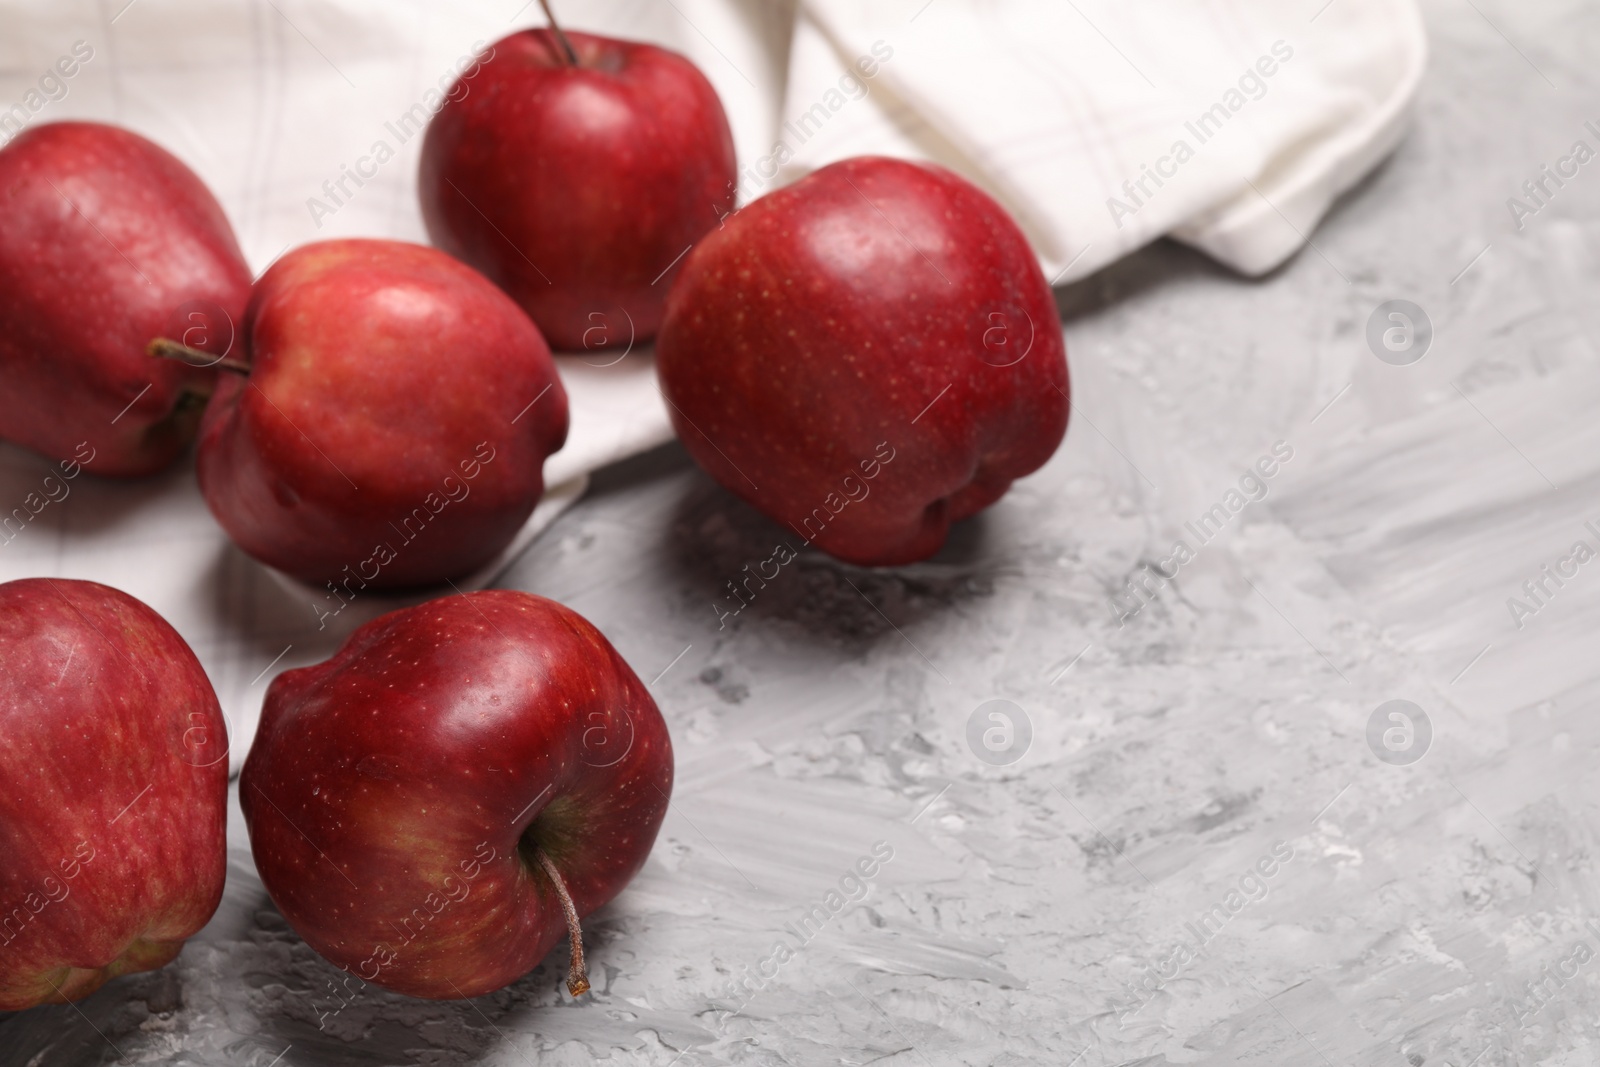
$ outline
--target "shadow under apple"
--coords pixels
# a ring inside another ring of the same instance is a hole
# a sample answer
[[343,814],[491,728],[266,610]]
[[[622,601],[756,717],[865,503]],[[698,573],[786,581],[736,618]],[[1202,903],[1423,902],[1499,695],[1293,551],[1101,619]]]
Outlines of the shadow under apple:
[[609,903],[584,919],[585,943],[595,987],[576,1001],[560,989],[566,973],[566,946],[564,941],[532,970],[501,990],[466,1000],[432,1000],[409,997],[360,980],[316,955],[296,934],[269,901],[258,912],[255,939],[271,939],[288,947],[288,964],[246,973],[245,982],[269,995],[285,996],[284,1010],[254,1012],[263,1027],[258,1037],[266,1044],[291,1050],[282,1062],[286,1064],[470,1064],[516,1040],[555,1044],[576,1040],[623,1048],[639,1040],[627,1027],[619,1027],[611,1009],[611,986],[622,971],[607,960],[609,946],[628,939],[615,905]]
[[992,552],[993,529],[987,512],[955,524],[945,545],[933,558],[907,566],[875,568],[855,566],[825,554],[696,471],[686,479],[669,520],[665,551],[671,565],[687,578],[693,597],[704,597],[707,621],[719,630],[771,622],[788,623],[812,640],[844,650],[896,635],[896,626],[902,629],[992,595],[996,573],[1005,563]]

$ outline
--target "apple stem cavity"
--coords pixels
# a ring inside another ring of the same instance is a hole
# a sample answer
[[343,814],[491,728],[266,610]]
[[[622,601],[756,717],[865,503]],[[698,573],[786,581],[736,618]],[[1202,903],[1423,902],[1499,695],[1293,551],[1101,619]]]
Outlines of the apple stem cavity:
[[554,15],[548,0],[539,0],[543,9],[551,29],[558,41],[570,65],[576,67],[580,65],[579,59],[571,42],[559,25]]
[[222,357],[164,338],[155,338],[146,347],[146,354],[153,357],[171,359],[198,368],[214,368],[247,375],[251,369],[249,364],[239,360]]
[[561,902],[568,928],[571,948],[569,972],[567,986],[569,993],[575,998],[590,990],[582,944],[582,934],[576,909],[559,872],[546,852],[541,848],[536,847],[533,852],[541,867],[552,882]]

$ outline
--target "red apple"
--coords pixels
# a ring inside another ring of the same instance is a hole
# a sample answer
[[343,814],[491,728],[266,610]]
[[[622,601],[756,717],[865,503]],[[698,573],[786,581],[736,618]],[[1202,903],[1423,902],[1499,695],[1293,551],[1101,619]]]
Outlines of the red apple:
[[338,240],[303,246],[282,257],[257,283],[242,325],[246,364],[229,363],[204,416],[197,471],[204,499],[224,529],[250,556],[304,581],[329,584],[342,600],[366,587],[395,588],[443,582],[483,566],[510,543],[543,493],[543,460],[563,445],[568,427],[567,401],[547,346],[529,317],[481,275],[441,252],[419,245],[379,240]]
[[7,1012],[84,997],[117,975],[162,967],[209,920],[222,896],[226,858],[227,738],[217,699],[202,667],[181,637],[155,611],[124,593],[93,582],[29,578],[0,585],[0,808],[0,1009]]
[[185,342],[216,357],[225,354],[250,290],[250,273],[220,206],[195,174],[160,147],[129,131],[95,123],[63,122],[29,128],[0,150],[0,199],[6,220],[0,227],[0,437],[57,460],[73,459],[94,473],[122,476],[149,474],[169,464],[192,441],[216,372],[146,359],[145,345],[162,334],[186,335]]
[[583,350],[650,339],[659,327],[667,290],[685,252],[733,208],[736,165],[731,131],[716,92],[695,65],[676,53],[643,43],[536,28],[498,40],[462,94],[453,89],[429,125],[423,146],[419,190],[426,227],[435,244],[483,271],[525,308],[557,350]]
[[433,998],[469,997],[499,989],[534,968],[570,928],[574,931],[573,996],[585,989],[576,920],[615,897],[645,862],[667,808],[673,775],[671,744],[664,722],[645,687],[602,635],[580,616],[554,602],[517,591],[488,591],[452,596],[385,615],[359,628],[327,663],[282,673],[272,684],[241,779],[241,801],[258,870],[278,909],[312,948],[356,977],[409,995]]
[[676,430],[691,454],[718,482],[817,547],[853,564],[895,565],[927,558],[941,548],[951,524],[996,502],[1016,479],[1044,465],[1064,436],[1070,406],[1064,344],[1051,291],[1024,236],[1001,207],[970,183],[943,168],[881,158],[857,158],[829,166],[742,209],[694,249],[671,293],[657,348],[660,379]]

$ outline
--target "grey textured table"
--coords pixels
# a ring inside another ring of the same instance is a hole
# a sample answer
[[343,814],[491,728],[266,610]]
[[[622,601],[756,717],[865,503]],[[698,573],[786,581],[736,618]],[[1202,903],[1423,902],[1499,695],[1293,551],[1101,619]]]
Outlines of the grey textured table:
[[[255,881],[238,817],[225,907],[172,968],[119,981],[83,1003],[0,1018],[0,1060],[7,1064],[453,1064],[708,1063],[1081,1064],[1593,1064],[1597,1061],[1596,750],[1600,565],[1534,588],[1598,519],[1600,163],[1587,163],[1517,229],[1506,201],[1583,139],[1597,149],[1600,7],[1440,1],[1426,5],[1435,54],[1411,134],[1396,156],[1347,197],[1294,262],[1259,283],[1237,279],[1178,247],[1161,244],[1061,294],[1077,411],[1059,455],[924,565],[866,572],[805,552],[719,630],[723,585],[785,535],[705,479],[674,446],[614,468],[516,564],[504,583],[558,598],[593,619],[653,686],[677,743],[679,787],[647,870],[588,926],[596,992],[575,1005],[559,989],[559,957],[503,992],[466,1003],[414,1002],[373,989],[336,1001],[332,969],[289,932]],[[1391,298],[1420,304],[1436,333],[1421,363],[1391,367],[1367,349],[1368,318]],[[993,766],[968,739],[973,711],[997,698],[1020,708],[1032,737],[1016,762]],[[1191,522],[1223,502],[1227,518],[1170,580],[1149,577]],[[1386,746],[1367,729],[1376,708],[1397,698],[1414,702],[1432,727]],[[1276,443],[1292,453],[1236,515],[1227,494]],[[886,859],[862,882],[840,881],[876,846]],[[1152,599],[1130,600],[1127,582],[1140,576]]]

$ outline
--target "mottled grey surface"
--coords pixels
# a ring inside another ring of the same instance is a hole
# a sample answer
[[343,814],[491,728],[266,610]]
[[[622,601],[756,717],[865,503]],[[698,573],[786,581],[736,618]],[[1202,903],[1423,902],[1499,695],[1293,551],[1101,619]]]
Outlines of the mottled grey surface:
[[[588,925],[597,992],[575,1005],[558,990],[559,957],[504,992],[467,1003],[424,1003],[369,990],[318,1025],[335,972],[289,932],[254,880],[240,825],[225,908],[170,969],[118,982],[82,1004],[0,1018],[0,1060],[7,1064],[396,1064],[943,1064],[1577,1065],[1597,1063],[1596,788],[1589,773],[1600,736],[1600,563],[1585,564],[1516,618],[1507,603],[1599,526],[1600,161],[1586,165],[1518,232],[1505,200],[1599,125],[1600,10],[1588,3],[1428,3],[1435,56],[1410,139],[1313,236],[1316,247],[1262,282],[1242,281],[1175,247],[1161,245],[1061,294],[1078,409],[1064,449],[928,564],[866,572],[805,552],[720,631],[722,584],[785,537],[667,448],[612,470],[508,574],[506,584],[561,599],[596,622],[654,687],[676,741],[680,776],[671,814],[645,873]],[[775,941],[880,840],[895,850],[861,901],[845,908],[759,988],[729,989],[768,959]],[[1368,352],[1363,335],[1374,307],[1399,297],[1423,306],[1438,333],[1420,364],[1389,367]],[[1380,763],[1366,740],[1369,716],[1389,699],[1413,700],[1432,721],[1432,748],[1411,766]],[[973,709],[996,697],[1016,702],[1031,722],[1031,747],[1010,767],[980,762],[966,740]],[[1200,546],[1184,527],[1219,502],[1278,441],[1293,453],[1221,535]],[[1196,553],[1151,602],[1119,623],[1110,602],[1185,536]],[[1185,952],[1210,914],[1204,952]]]

